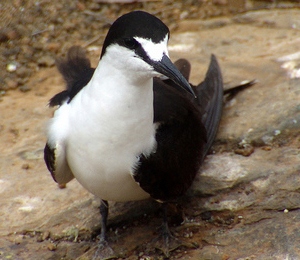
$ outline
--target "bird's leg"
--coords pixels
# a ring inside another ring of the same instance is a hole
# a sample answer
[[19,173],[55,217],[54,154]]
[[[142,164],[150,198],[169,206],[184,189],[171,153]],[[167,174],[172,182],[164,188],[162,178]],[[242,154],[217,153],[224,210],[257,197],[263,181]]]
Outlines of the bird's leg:
[[93,258],[93,260],[98,260],[113,259],[117,258],[117,257],[113,250],[108,244],[107,239],[106,241],[107,223],[107,219],[109,210],[109,206],[107,201],[103,200],[101,200],[100,211],[101,217],[101,232],[99,238],[99,243],[97,247],[97,250]]
[[172,235],[169,228],[168,224],[167,213],[167,203],[163,203],[162,205],[163,215],[163,221],[161,227],[161,232],[160,236],[156,239],[156,248],[162,251],[167,258],[170,256],[170,252],[176,249],[181,246],[183,246],[191,248],[196,248],[196,246],[195,245],[181,240]]

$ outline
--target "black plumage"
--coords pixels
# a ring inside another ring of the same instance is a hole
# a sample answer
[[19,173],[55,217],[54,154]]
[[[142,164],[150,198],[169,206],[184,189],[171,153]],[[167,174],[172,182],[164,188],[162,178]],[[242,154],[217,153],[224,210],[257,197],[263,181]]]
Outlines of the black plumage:
[[67,89],[57,94],[49,100],[49,106],[51,107],[61,105],[65,100],[69,103],[80,90],[89,82],[93,75],[95,69],[91,67],[90,60],[86,57],[86,53],[84,49],[78,46],[74,46],[69,49],[66,58],[60,58],[56,60],[56,65],[59,71],[63,75],[65,82],[66,80]]
[[[212,144],[216,134],[221,116],[222,109],[223,89],[221,74],[215,56],[212,56],[211,63],[204,82],[195,87],[198,98],[194,99],[185,91],[175,86],[169,87],[174,84],[171,80],[163,81],[156,78],[154,81],[154,122],[159,124],[156,134],[157,148],[155,152],[148,156],[140,155],[140,164],[136,167],[135,176],[135,180],[140,183],[141,187],[153,196],[152,197],[161,201],[167,201],[175,199],[183,195],[191,185],[199,169],[201,164]],[[184,69],[179,64],[175,62],[179,69]],[[185,61],[187,67],[189,67],[189,62]],[[188,79],[186,72],[184,76]]]

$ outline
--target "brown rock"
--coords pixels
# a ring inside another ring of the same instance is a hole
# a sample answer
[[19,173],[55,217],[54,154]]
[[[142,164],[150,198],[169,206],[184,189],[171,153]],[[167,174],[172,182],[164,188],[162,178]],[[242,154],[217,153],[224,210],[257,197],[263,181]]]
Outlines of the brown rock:
[[254,148],[251,146],[245,146],[247,147],[236,149],[234,151],[235,153],[243,156],[247,156],[246,157],[251,155],[254,151]]
[[39,66],[50,67],[54,65],[55,63],[54,57],[53,59],[52,57],[47,55],[48,56],[43,56],[37,60],[37,62]]
[[18,32],[14,29],[8,29],[6,33],[9,40],[14,40],[19,38],[20,36]]
[[18,86],[18,82],[14,80],[10,79],[6,79],[5,82],[5,84],[3,88],[1,89],[5,90],[9,90],[16,89]]
[[21,78],[24,78],[30,76],[31,72],[30,70],[24,67],[21,67],[16,70],[16,75]]
[[0,42],[5,42],[9,40],[8,36],[7,35],[4,31],[1,30],[0,33]]
[[57,42],[53,42],[51,43],[50,43],[46,45],[46,49],[52,52],[56,52],[61,48],[61,44]]
[[58,248],[57,247],[55,244],[51,243],[49,243],[47,247],[49,249],[47,250],[54,251]]

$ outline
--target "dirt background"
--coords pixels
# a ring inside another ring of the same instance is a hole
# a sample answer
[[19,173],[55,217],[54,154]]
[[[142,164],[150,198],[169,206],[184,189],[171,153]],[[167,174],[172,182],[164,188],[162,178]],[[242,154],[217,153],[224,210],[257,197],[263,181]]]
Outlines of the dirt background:
[[173,33],[178,29],[178,22],[187,19],[207,19],[220,16],[231,15],[248,11],[261,9],[288,8],[298,6],[298,1],[275,1],[225,0],[151,1],[108,1],[96,0],[84,1],[64,0],[58,1],[54,0],[15,0],[9,1],[3,0],[0,4],[0,13],[1,17],[0,24],[0,84],[1,96],[8,90],[18,89],[24,92],[29,91],[28,81],[35,73],[46,67],[53,67],[57,56],[64,55],[72,45],[80,45],[86,48],[96,44],[100,45],[104,39],[111,22],[121,15],[132,10],[141,9],[153,13],[167,24]]
[[[49,176],[43,161],[43,149],[45,142],[45,125],[54,112],[47,107],[48,100],[63,88],[64,82],[55,67],[55,58],[64,55],[71,46],[80,45],[87,49],[93,65],[96,66],[101,50],[101,46],[111,22],[124,13],[135,9],[145,10],[158,16],[168,25],[175,39],[183,33],[204,27],[208,32],[206,41],[212,50],[215,44],[213,30],[210,35],[209,30],[223,27],[233,17],[253,11],[292,10],[299,8],[300,4],[296,1],[209,0],[197,1],[136,1],[132,3],[93,0],[87,1],[55,0],[27,1],[17,0],[7,1],[0,2],[0,191],[1,195],[0,230],[0,259],[90,259],[95,245],[95,238],[99,231],[98,201],[73,180],[65,189],[59,189]],[[196,241],[201,248],[194,250],[179,249],[172,254],[171,259],[266,259],[257,257],[257,251],[244,246],[245,256],[241,256],[233,246],[219,254],[217,246],[223,248],[235,239],[234,234],[220,244],[215,238],[241,224],[245,215],[251,216],[251,223],[272,219],[277,210],[284,210],[287,204],[261,216],[252,208],[245,207],[237,212],[228,208],[208,211],[199,208],[199,204],[212,203],[208,198],[206,202],[198,197],[193,199],[188,198],[183,207],[186,218],[182,218],[182,212],[177,209],[170,209],[173,216],[170,222],[174,232],[190,241]],[[112,204],[110,224],[111,243],[125,259],[163,259],[162,255],[151,247],[150,241],[156,236],[160,220],[157,206],[151,202]],[[299,128],[287,137],[263,145],[253,142],[248,150],[240,147],[234,136],[228,137],[224,129],[220,134],[215,149],[217,156],[223,152],[231,152],[235,154],[231,160],[240,152],[246,157],[253,153],[253,147],[263,147],[253,155],[262,158],[270,158],[277,152],[283,154],[284,146],[288,145],[290,149],[299,150]],[[227,72],[224,67],[228,85],[233,85],[244,79],[254,79],[246,72],[240,75],[237,70]],[[207,56],[197,61],[196,68],[203,71],[199,74],[192,74],[192,82],[198,81],[203,77],[208,60]],[[243,184],[237,186],[233,184],[233,194],[251,193],[250,189]],[[267,78],[270,84],[278,81],[270,76],[270,71],[261,72],[263,78]],[[227,113],[227,123],[236,116],[239,111]],[[300,259],[281,255],[276,258],[269,253],[270,259]],[[231,45],[230,39],[222,41],[222,49]],[[297,223],[297,210],[288,215]],[[243,23],[253,23],[245,16],[239,16]],[[270,22],[264,22],[263,26],[270,28],[277,26]],[[235,35],[229,27],[223,34]],[[245,67],[248,59],[245,51],[244,61],[240,61]],[[278,69],[277,74],[285,78],[284,72]],[[245,38],[238,38],[237,42],[249,41]],[[249,226],[238,226],[246,232]],[[281,240],[273,241],[270,237],[270,243],[278,244]],[[287,215],[279,215],[284,223]],[[264,242],[267,249],[272,248],[268,242]],[[283,36],[279,34],[276,38],[280,42]],[[267,157],[264,153],[268,150],[272,151]],[[268,37],[267,30],[260,34]],[[173,58],[178,58],[179,54],[174,53]],[[206,196],[210,196],[212,192],[207,192]],[[231,102],[228,107],[235,107]],[[234,64],[236,70],[240,65]],[[290,206],[291,210],[298,206]],[[183,219],[187,221],[180,225]],[[236,230],[236,236],[241,235]],[[262,36],[261,43],[265,44]],[[291,165],[293,160],[289,156]],[[292,16],[287,13],[285,17]]]

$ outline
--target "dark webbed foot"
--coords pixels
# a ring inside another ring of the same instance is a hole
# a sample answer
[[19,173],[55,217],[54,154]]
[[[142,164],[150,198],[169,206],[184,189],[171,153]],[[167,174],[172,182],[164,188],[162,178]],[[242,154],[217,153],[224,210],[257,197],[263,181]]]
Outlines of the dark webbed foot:
[[157,239],[155,239],[154,244],[156,248],[162,251],[164,255],[168,258],[170,256],[170,252],[182,246],[190,248],[197,248],[196,244],[189,243],[179,239],[172,235],[170,231],[168,226],[167,215],[167,205],[165,202],[163,205],[163,222],[161,228],[161,233]]
[[97,249],[92,260],[99,260],[114,259],[118,258],[114,251],[113,250],[109,245],[107,241],[100,241],[97,247]]
[[100,211],[102,217],[101,222],[101,233],[99,237],[100,240],[96,251],[92,260],[98,260],[113,259],[118,258],[111,247],[109,245],[106,239],[107,225],[108,210],[109,206],[107,201],[102,200],[101,202]]

